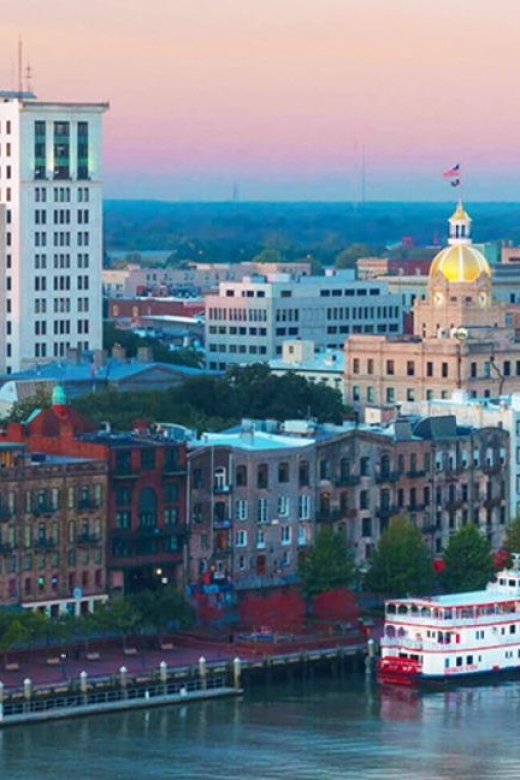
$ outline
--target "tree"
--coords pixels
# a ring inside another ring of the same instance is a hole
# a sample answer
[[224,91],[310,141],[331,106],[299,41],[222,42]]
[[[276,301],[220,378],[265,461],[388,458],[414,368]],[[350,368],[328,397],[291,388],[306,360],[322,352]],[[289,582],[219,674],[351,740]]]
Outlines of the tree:
[[282,255],[279,250],[272,248],[266,248],[253,258],[252,262],[259,263],[273,263],[271,264],[287,262]]
[[516,516],[507,527],[503,547],[508,555],[506,563],[510,564],[511,560],[511,555],[514,553],[520,553],[520,516]]
[[344,249],[336,256],[335,265],[336,269],[356,269],[356,264],[358,259],[364,257],[372,257],[375,250],[368,245],[363,243],[355,243]]
[[155,591],[145,590],[133,597],[133,602],[138,611],[142,616],[142,624],[154,629],[159,638],[174,623],[183,627],[188,627],[192,625],[194,620],[194,613],[181,593],[171,588],[161,588]]
[[352,550],[346,541],[344,535],[327,526],[318,531],[314,545],[310,548],[306,555],[299,563],[298,572],[302,582],[302,589],[306,599],[310,599],[320,593],[340,588],[349,587],[353,579],[354,567]]
[[134,633],[142,622],[142,615],[130,599],[119,597],[110,600],[103,605],[97,612],[100,626],[107,632],[114,631],[122,636],[123,649],[126,649],[127,638]]
[[447,591],[455,593],[471,591],[483,589],[491,579],[494,573],[493,558],[489,541],[481,533],[475,524],[469,524],[462,527],[451,536],[443,556],[444,562],[444,570],[442,574],[442,582]]
[[25,399],[16,401],[12,406],[8,415],[4,418],[3,422],[25,422],[35,410],[50,407],[51,403],[51,393],[44,382],[36,383],[35,391],[33,395]]
[[391,520],[389,525],[382,534],[370,563],[365,582],[366,588],[372,591],[400,597],[410,594],[425,594],[433,588],[433,567],[430,553],[421,533],[406,517],[398,516]]

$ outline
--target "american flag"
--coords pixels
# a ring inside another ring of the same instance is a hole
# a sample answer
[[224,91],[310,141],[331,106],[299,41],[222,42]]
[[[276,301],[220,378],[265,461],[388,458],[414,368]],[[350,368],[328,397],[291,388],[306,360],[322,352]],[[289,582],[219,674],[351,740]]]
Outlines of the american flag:
[[457,164],[456,165],[444,172],[443,175],[444,178],[450,178],[459,177],[460,175],[460,166],[461,165]]

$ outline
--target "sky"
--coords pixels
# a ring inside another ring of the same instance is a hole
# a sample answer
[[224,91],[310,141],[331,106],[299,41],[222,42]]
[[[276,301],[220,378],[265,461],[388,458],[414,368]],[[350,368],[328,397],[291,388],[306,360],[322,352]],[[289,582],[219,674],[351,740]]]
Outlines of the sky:
[[251,0],[65,0],[1,0],[0,88],[17,88],[18,38],[23,41],[23,62],[31,66],[31,87],[41,100],[109,101],[111,110],[104,116],[104,179],[107,198],[179,200],[239,200],[440,201],[453,199],[454,192],[441,173],[458,162],[462,171],[461,195],[469,201],[520,201],[520,100],[517,75],[520,46],[520,5],[516,0]]

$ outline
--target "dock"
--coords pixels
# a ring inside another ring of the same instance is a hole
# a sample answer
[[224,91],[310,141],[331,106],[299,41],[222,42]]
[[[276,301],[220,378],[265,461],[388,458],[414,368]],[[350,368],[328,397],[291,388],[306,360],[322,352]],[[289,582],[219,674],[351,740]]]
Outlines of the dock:
[[[202,653],[192,656],[193,663],[180,665],[171,655],[176,652],[170,649],[167,656],[154,655],[153,661],[162,656],[161,662],[151,667],[143,664],[143,658],[137,658],[138,653],[124,654],[118,660],[121,665],[108,674],[97,675],[93,668],[101,661],[97,658],[79,672],[81,662],[69,670],[72,674],[59,680],[59,672],[51,672],[45,663],[46,675],[53,674],[53,682],[19,677],[22,685],[8,686],[0,678],[0,729],[10,726],[94,715],[104,713],[172,705],[185,705],[209,699],[242,696],[247,688],[286,679],[306,678],[324,672],[338,677],[345,670],[364,669],[367,653],[367,644],[350,642],[350,644],[307,648],[258,648],[239,657],[239,647],[228,648],[228,653],[207,658]],[[22,674],[22,669],[10,673]],[[153,658],[147,656],[147,664]]]

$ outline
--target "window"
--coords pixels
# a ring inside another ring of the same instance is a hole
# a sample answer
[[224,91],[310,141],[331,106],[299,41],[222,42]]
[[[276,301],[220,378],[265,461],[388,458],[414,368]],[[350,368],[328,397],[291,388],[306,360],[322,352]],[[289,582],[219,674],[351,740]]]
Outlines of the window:
[[291,526],[285,525],[281,527],[281,542],[283,545],[287,545],[291,543],[292,534],[292,530]]
[[257,500],[257,522],[262,524],[267,522],[267,499],[261,498]]
[[248,507],[247,500],[239,499],[235,501],[235,519],[238,521],[243,521],[247,519],[248,513]]
[[286,462],[281,462],[278,466],[278,483],[285,483],[289,482],[289,464]]
[[235,483],[237,487],[243,487],[247,486],[247,466],[243,465],[236,466],[235,479]]
[[260,489],[268,489],[268,464],[259,464],[257,471],[257,487]]
[[247,531],[242,529],[235,531],[235,547],[247,547]]
[[299,485],[300,487],[309,485],[309,462],[305,460],[301,460],[299,464]]
[[310,495],[304,494],[300,494],[298,500],[298,515],[299,519],[304,520],[309,520],[311,516],[311,499]]
[[277,513],[279,517],[288,517],[290,513],[290,498],[287,496],[279,496],[277,504]]
[[387,375],[394,375],[395,373],[395,364],[394,360],[387,360],[386,363],[386,371]]

